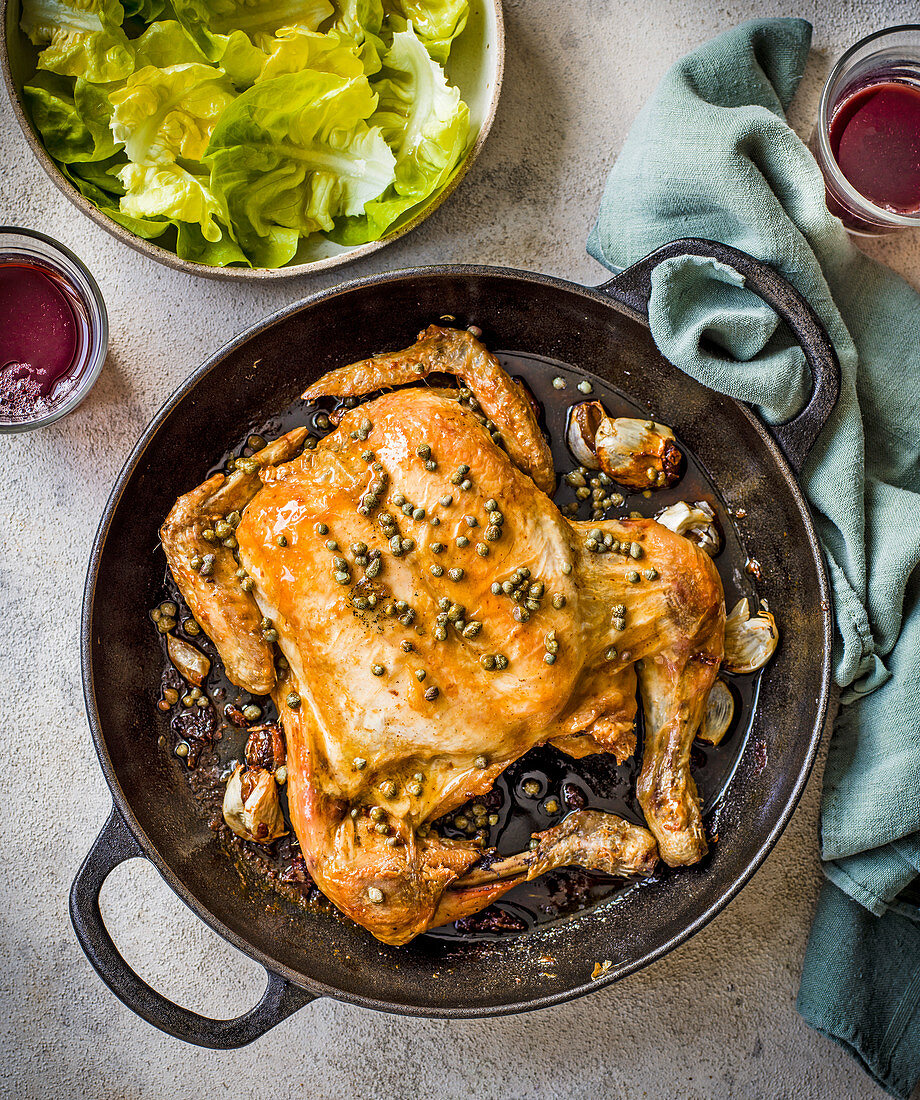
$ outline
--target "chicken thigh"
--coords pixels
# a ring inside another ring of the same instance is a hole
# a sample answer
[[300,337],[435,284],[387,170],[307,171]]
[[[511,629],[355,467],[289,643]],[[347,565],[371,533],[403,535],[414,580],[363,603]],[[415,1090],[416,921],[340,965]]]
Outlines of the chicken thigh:
[[[615,874],[648,874],[659,856],[671,866],[696,863],[706,851],[699,799],[689,772],[689,751],[722,659],[725,612],[720,578],[709,557],[689,540],[646,518],[585,524],[566,520],[547,495],[554,486],[553,465],[527,396],[470,333],[431,328],[412,349],[331,372],[304,395],[359,395],[438,371],[459,375],[491,422],[490,428],[455,398],[417,385],[388,392],[344,414],[334,432],[295,458],[304,433],[283,436],[226,481],[219,475],[177,501],[161,532],[171,570],[196,617],[216,644],[231,680],[250,691],[271,692],[286,732],[289,816],[316,885],[344,912],[389,944],[403,944],[428,928],[476,912],[522,880],[571,863]],[[598,811],[578,811],[536,838],[532,850],[506,859],[484,853],[472,843],[439,838],[430,823],[490,789],[504,769],[534,746],[549,742],[574,756],[609,751],[621,762],[635,752],[637,674],[646,717],[644,759],[637,792],[650,831]],[[207,540],[229,503],[242,513],[229,548]]]

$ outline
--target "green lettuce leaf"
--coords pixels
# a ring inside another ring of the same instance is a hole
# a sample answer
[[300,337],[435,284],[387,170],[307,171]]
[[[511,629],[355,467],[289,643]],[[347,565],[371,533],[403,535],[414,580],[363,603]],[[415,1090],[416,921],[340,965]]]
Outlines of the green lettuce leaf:
[[365,71],[358,44],[334,31],[324,34],[309,31],[301,27],[288,27],[280,29],[276,36],[262,36],[259,43],[267,56],[258,78],[261,82],[282,75],[301,71],[306,69],[334,74],[351,79],[360,78]]
[[[118,197],[100,187],[90,179],[86,178],[62,164],[58,166],[64,174],[84,196],[92,202],[97,208],[111,219],[132,233],[145,239],[154,239],[161,236],[173,227],[173,223],[165,219],[140,219],[131,217],[120,210]],[[81,165],[77,168],[86,168],[86,165]]]
[[[202,29],[198,40],[177,20],[164,20],[152,24],[134,43],[136,54],[136,68],[151,66],[162,69],[182,64],[202,64],[217,63],[237,88],[249,87],[257,78],[266,60],[266,55],[241,31],[234,31],[227,35],[218,35]],[[207,50],[199,44],[199,40],[206,44]]]
[[296,250],[297,238],[319,230],[332,230],[336,216],[361,214],[368,202],[380,196],[395,179],[395,159],[378,129],[368,127],[366,120],[373,114],[377,101],[365,76],[347,78],[335,74],[306,70],[259,82],[227,107],[214,130],[205,159],[212,166],[212,185],[226,200],[239,243],[256,266],[269,266],[270,258],[289,248],[289,260]]
[[131,73],[134,66],[133,50],[121,26],[125,14],[118,0],[23,0],[21,27],[33,44],[45,46],[38,58],[38,68],[66,76],[78,76],[95,83],[105,83],[122,79]]
[[126,163],[125,154],[121,151],[111,157],[100,161],[74,163],[69,166],[71,177],[77,177],[117,199],[124,195],[124,188],[117,173]]
[[182,222],[178,224],[176,251],[179,258],[206,265],[223,267],[233,264],[240,264],[248,267],[252,265],[229,231],[223,228],[219,239],[215,241],[207,240],[202,233],[200,226],[196,223]]
[[111,98],[114,108],[110,125],[115,139],[124,144],[128,159],[138,165],[150,165],[166,163],[181,157],[187,160],[200,160],[206,149],[213,129],[225,108],[233,101],[235,93],[223,71],[208,65],[190,63],[161,68],[146,66],[130,76],[123,87],[112,92]]
[[382,68],[380,58],[385,48],[382,33],[384,14],[382,0],[335,0],[336,18],[330,30],[355,41],[361,48],[360,52],[366,75],[371,76]]
[[106,159],[115,152],[116,146],[108,124],[112,108],[104,89],[81,79],[66,78],[47,71],[40,71],[22,88],[34,123],[42,137],[46,149],[57,160],[65,162],[86,162]]
[[120,201],[120,212],[130,217],[142,219],[161,216],[173,221],[197,224],[204,239],[212,244],[221,240],[223,233],[215,218],[228,219],[222,203],[212,193],[207,175],[198,176],[175,162],[153,165],[127,164],[116,173],[126,191]]
[[368,34],[380,36],[384,15],[383,0],[334,0],[336,18],[331,28],[354,40],[359,46]]
[[433,59],[443,65],[447,61],[453,40],[462,32],[466,25],[469,8],[468,0],[386,0],[387,12],[411,23],[416,33]]
[[[299,25],[314,31],[334,13],[330,0],[173,0],[173,7],[177,18],[188,30],[205,52],[213,49],[208,32],[219,34],[228,34],[235,30],[243,31],[253,39],[262,33],[274,34],[280,27]],[[218,60],[217,56],[211,56],[212,61]]]
[[199,46],[183,25],[175,20],[162,20],[151,24],[134,43],[137,70],[149,66],[161,69],[183,64],[207,64],[212,60]]
[[449,180],[466,151],[470,130],[468,106],[461,100],[459,90],[449,85],[441,68],[430,57],[419,38],[409,29],[394,35],[392,46],[383,57],[384,65],[380,78],[372,84],[379,97],[378,107],[370,122],[379,126],[396,158],[395,181],[385,194],[366,205],[364,216],[341,223],[330,235],[339,243],[354,244],[380,239],[403,213],[432,195]]
[[136,18],[145,23],[149,24],[158,19],[166,7],[165,0],[122,0],[125,18],[130,19]]

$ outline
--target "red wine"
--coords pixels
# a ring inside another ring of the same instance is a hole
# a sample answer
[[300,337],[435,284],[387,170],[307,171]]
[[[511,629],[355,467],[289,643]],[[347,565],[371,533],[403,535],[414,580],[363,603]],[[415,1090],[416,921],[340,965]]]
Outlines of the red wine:
[[875,205],[902,215],[920,214],[920,86],[908,82],[887,80],[860,87],[842,98],[835,108],[829,127],[829,138],[832,152],[842,173],[857,191]]
[[56,269],[34,260],[0,255],[0,417],[9,421],[22,421],[34,418],[48,411],[71,392],[79,380],[90,338],[90,323],[84,302],[74,286]]

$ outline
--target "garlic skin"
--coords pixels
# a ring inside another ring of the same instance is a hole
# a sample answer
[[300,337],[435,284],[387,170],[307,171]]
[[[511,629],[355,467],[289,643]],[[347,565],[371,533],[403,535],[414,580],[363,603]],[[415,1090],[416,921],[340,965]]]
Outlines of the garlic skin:
[[705,501],[698,501],[692,504],[684,501],[679,501],[663,510],[656,518],[657,522],[675,533],[687,538],[698,546],[712,558],[721,550],[722,540],[716,523],[714,509]]
[[589,469],[599,469],[599,462],[595,452],[595,440],[599,424],[608,417],[600,401],[581,402],[571,407],[567,429],[566,438],[569,449],[579,465]]
[[166,637],[167,650],[170,661],[183,677],[194,686],[201,687],[210,670],[210,661],[198,649],[170,633]]
[[751,673],[763,667],[769,660],[777,648],[779,636],[774,617],[767,608],[766,603],[762,601],[762,609],[757,616],[751,618],[748,598],[741,598],[726,618],[724,655],[722,666],[726,671],[737,674]]
[[222,809],[224,819],[229,828],[242,839],[266,845],[287,834],[279,800],[277,783],[272,772],[262,768],[244,768],[241,764],[237,764],[227,784]]
[[717,746],[721,743],[731,724],[735,710],[734,696],[723,680],[716,680],[709,693],[704,718],[697,735],[698,739],[710,745]]
[[594,449],[600,468],[619,484],[638,490],[652,490],[669,487],[678,480],[682,456],[671,429],[658,423],[630,418],[605,418],[598,426],[594,442]]

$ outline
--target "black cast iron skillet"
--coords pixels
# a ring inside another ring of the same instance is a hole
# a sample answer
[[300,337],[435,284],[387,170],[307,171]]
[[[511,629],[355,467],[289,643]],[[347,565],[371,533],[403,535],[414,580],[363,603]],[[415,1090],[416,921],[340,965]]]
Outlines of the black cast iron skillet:
[[[96,750],[113,796],[113,811],[73,882],[71,915],[80,944],[104,981],[123,1002],[158,1028],[191,1043],[223,1049],[247,1044],[315,997],[327,995],[373,1008],[409,1015],[459,1018],[513,1013],[555,1004],[622,977],[658,958],[704,926],[752,876],[784,828],[803,789],[819,743],[828,698],[832,623],[828,583],[814,527],[795,477],[838,397],[839,366],[832,346],[810,307],[772,269],[727,246],[700,240],[674,241],[596,289],[506,268],[434,267],[379,275],[316,294],[240,335],[194,372],[157,414],[126,463],[104,512],[92,552],[83,606],[82,651],[85,698]],[[381,945],[362,928],[333,914],[307,915],[244,890],[236,870],[199,814],[184,776],[157,744],[152,721],[162,668],[146,612],[160,597],[164,568],[156,529],[178,493],[197,483],[221,452],[253,425],[285,408],[317,375],[382,349],[408,346],[421,328],[445,313],[483,328],[490,347],[542,356],[592,372],[646,404],[690,447],[726,500],[747,510],[741,531],[756,549],[763,575],[756,588],[780,614],[784,640],[762,678],[759,702],[744,751],[718,808],[718,841],[704,862],[644,885],[616,904],[607,903],[530,933],[487,943],[422,937],[401,949]],[[791,422],[768,430],[748,408],[702,387],[663,359],[648,332],[647,309],[651,273],[662,260],[683,253],[727,262],[781,315],[804,350],[815,381],[808,407]],[[268,984],[259,1004],[235,1020],[210,1020],[168,1001],[139,978],[120,956],[101,919],[98,898],[104,880],[117,864],[136,856],[147,857],[190,908],[220,935],[267,968]],[[603,959],[614,963],[601,981],[591,981],[592,966]]]

